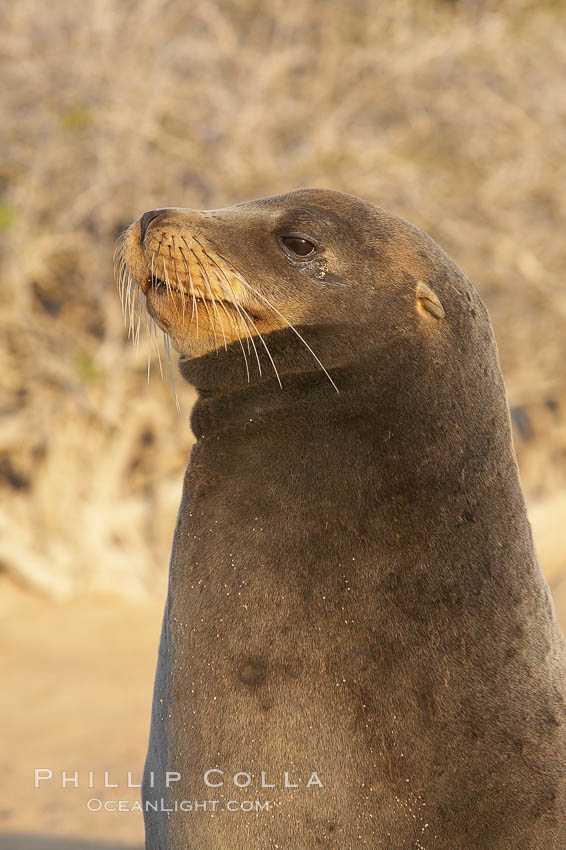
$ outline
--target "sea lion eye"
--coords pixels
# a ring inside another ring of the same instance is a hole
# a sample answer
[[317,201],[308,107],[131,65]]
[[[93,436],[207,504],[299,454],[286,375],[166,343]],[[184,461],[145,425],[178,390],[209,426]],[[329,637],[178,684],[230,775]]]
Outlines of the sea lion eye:
[[315,253],[316,249],[315,245],[305,238],[294,236],[283,236],[279,238],[282,244],[293,254],[301,257],[305,257]]

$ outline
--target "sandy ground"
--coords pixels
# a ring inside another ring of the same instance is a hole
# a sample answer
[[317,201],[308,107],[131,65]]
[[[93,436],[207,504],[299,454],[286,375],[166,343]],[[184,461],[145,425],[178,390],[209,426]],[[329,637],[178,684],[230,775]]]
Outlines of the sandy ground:
[[[6,580],[0,583],[0,629],[2,645],[0,668],[3,698],[0,702],[0,723],[4,744],[1,755],[0,792],[0,850],[140,850],[143,846],[142,815],[138,812],[89,812],[87,800],[125,800],[129,806],[139,798],[139,789],[128,786],[128,770],[132,773],[131,782],[140,782],[149,725],[149,712],[163,601],[158,599],[127,605],[115,599],[85,598],[62,602],[48,601],[20,590]],[[554,566],[547,570],[561,623],[566,629],[566,576]],[[79,788],[62,787],[62,771],[79,771]],[[53,778],[34,787],[34,768],[53,770]],[[104,788],[104,772],[118,788]],[[94,771],[93,788],[89,788],[89,771]]]
[[[139,848],[143,846],[142,816],[135,812],[89,812],[85,804],[89,798],[136,801],[140,789],[127,787],[127,771],[132,771],[132,782],[140,782],[149,725],[150,702],[162,610],[162,599],[129,605],[114,599],[90,598],[53,603],[24,592],[4,581],[0,589],[0,630],[2,645],[0,668],[3,698],[0,702],[0,727],[2,731],[0,815],[0,850],[109,850],[113,848]],[[62,771],[79,771],[79,788],[62,788]],[[34,768],[51,769],[54,777],[34,789]],[[104,789],[104,771],[120,787]],[[89,788],[89,771],[94,771],[94,788]]]

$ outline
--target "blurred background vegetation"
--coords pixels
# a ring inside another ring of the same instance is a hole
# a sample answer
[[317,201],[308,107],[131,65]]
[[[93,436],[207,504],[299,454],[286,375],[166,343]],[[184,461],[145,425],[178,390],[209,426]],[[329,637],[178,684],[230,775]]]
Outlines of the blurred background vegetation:
[[147,386],[148,340],[142,337],[138,352],[127,339],[112,273],[112,248],[119,233],[143,211],[161,206],[215,207],[304,186],[330,187],[360,195],[407,218],[430,233],[460,265],[486,301],[494,323],[512,411],[519,460],[545,572],[556,583],[566,565],[566,373],[566,296],[564,291],[566,198],[566,6],[565,2],[401,0],[293,0],[88,0],[20,1],[0,5],[1,104],[0,215],[0,373],[0,563],[3,570],[29,586],[55,594],[97,588],[135,596],[158,586],[165,575],[184,468],[190,448],[191,389],[177,385],[183,412],[178,417],[170,386],[160,381],[158,368]]

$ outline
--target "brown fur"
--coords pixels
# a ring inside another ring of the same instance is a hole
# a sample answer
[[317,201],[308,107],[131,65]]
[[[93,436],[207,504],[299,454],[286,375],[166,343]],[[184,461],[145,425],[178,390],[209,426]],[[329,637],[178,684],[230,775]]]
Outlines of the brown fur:
[[[144,799],[272,800],[270,813],[146,814],[147,848],[184,850],[306,850],[314,847],[449,850],[562,850],[566,843],[564,644],[535,554],[511,441],[508,411],[494,338],[484,305],[466,278],[434,242],[411,225],[370,204],[333,192],[306,190],[216,211],[166,210],[150,223],[143,245],[139,223],[133,226],[123,252],[129,268],[146,290],[149,309],[165,324],[182,355],[181,372],[200,392],[191,423],[197,439],[186,476],[172,554],[169,589],[158,665]],[[319,361],[283,321],[242,287],[279,372],[282,389],[256,333],[262,376],[251,357],[249,382],[238,337],[215,346],[210,329],[198,343],[173,294],[160,303],[148,282],[148,243],[163,232],[165,245],[182,233],[195,235],[271,301],[300,331]],[[281,250],[276,237],[291,230],[310,234],[318,249],[312,262],[293,262]],[[203,771],[218,767],[229,776],[241,770],[255,774],[252,788],[205,788]],[[260,771],[282,784],[284,770],[303,780],[299,789],[259,789]],[[166,768],[183,774],[169,793],[161,778]],[[316,770],[325,788],[304,786]],[[155,771],[157,789],[149,788],[150,771]]]

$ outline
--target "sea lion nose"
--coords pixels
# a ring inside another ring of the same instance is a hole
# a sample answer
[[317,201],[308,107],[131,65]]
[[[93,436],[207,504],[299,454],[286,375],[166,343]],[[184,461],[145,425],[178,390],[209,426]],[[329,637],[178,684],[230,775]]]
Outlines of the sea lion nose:
[[144,213],[141,218],[140,227],[140,242],[143,244],[148,227],[151,222],[167,210],[161,209],[157,209],[155,210],[151,210]]

